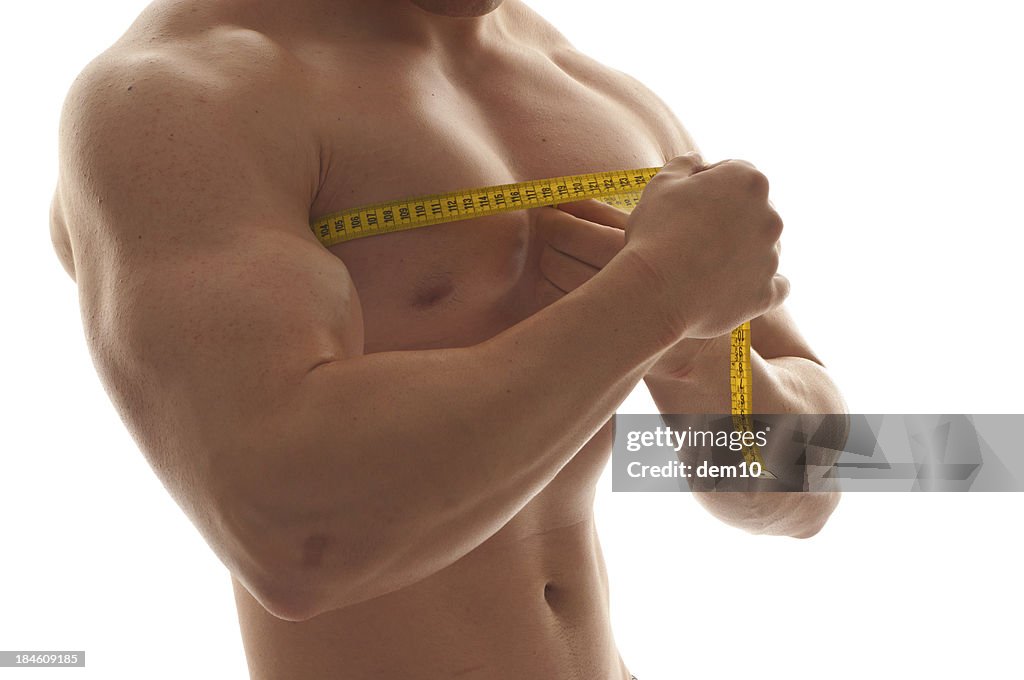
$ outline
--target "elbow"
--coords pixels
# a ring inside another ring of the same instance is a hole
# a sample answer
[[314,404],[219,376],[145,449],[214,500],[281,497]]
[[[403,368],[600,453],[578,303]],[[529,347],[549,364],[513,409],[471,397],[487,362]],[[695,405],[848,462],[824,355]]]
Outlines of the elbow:
[[837,491],[816,492],[803,491],[799,492],[765,492],[717,494],[729,500],[698,498],[721,520],[754,535],[781,536],[804,539],[813,537],[821,532],[838,504],[841,494]]
[[277,549],[268,542],[247,548],[244,559],[238,560],[231,570],[252,596],[266,611],[277,618],[292,622],[302,622],[332,610],[340,609],[367,598],[358,596],[367,592],[366,583],[368,570],[347,565],[340,560],[332,559],[329,565],[320,562],[327,539],[321,534],[314,533],[292,542],[296,549]]
[[830,492],[805,492],[804,507],[800,508],[795,514],[794,520],[785,534],[793,538],[806,539],[819,534],[825,526],[838,504],[841,494],[838,490]]
[[235,575],[253,598],[269,613],[276,618],[290,622],[304,622],[330,609],[324,606],[323,598],[317,596],[307,584],[300,584],[290,577],[283,575],[273,575],[257,582],[253,579],[248,579]]
[[222,558],[234,576],[266,611],[277,618],[293,622],[305,621],[326,612],[344,607],[363,599],[358,596],[372,580],[374,555],[369,552],[351,549],[353,542],[345,540],[319,526],[319,522],[305,520],[291,514],[247,503],[243,511],[236,502],[229,511],[222,506],[222,545],[229,546]]
[[232,570],[254,598],[267,612],[280,619],[293,622],[305,621],[324,613],[346,607],[387,592],[395,571],[378,546],[368,546],[365,550],[355,547],[364,541],[353,535],[349,540],[334,532],[345,531],[341,526],[329,531],[312,523],[298,522],[278,525],[269,530],[265,522],[245,528],[246,539]]
[[256,439],[258,432],[265,442],[279,441],[280,435],[253,427],[240,435],[228,436],[209,447],[218,453],[209,456],[210,463],[205,488],[206,539],[232,575],[261,607],[276,618],[292,622],[301,622],[344,605],[345,585],[357,580],[357,574],[362,572],[354,552],[341,549],[349,541],[337,535],[347,529],[343,526],[325,527],[328,521],[323,507],[308,489],[307,479],[299,475],[288,476],[280,461],[296,459],[290,449],[287,455],[275,453]]
[[[386,542],[359,538],[351,541],[337,540],[318,529],[303,528],[294,532],[290,539],[264,541],[249,548],[245,553],[256,557],[232,570],[256,601],[270,614],[285,621],[302,622],[328,612],[345,608],[393,592],[418,581],[446,566],[446,560],[415,555],[394,545],[389,551]],[[364,542],[371,544],[364,550],[352,548]]]
[[268,555],[267,546],[260,546],[265,554],[260,563],[250,563],[249,568],[237,571],[236,576],[258,603],[269,613],[279,619],[291,622],[302,622],[328,612],[345,608],[387,593],[407,584],[400,569],[383,564],[386,560],[373,559],[377,555],[353,558],[353,554],[324,556],[329,541],[323,534],[313,533],[296,542],[296,549]]
[[323,570],[304,565],[300,550],[289,548],[296,543],[283,531],[268,527],[266,523],[242,523],[234,522],[227,540],[232,547],[221,557],[233,575],[268,613],[282,620],[296,622],[308,620],[330,609],[326,604],[326,581]]
[[[326,484],[324,479],[305,471],[313,467],[301,464],[312,457],[300,448],[290,448],[287,455],[279,454],[270,445],[255,443],[237,449],[248,451],[249,455],[226,454],[216,457],[211,496],[215,498],[217,533],[223,550],[222,559],[236,578],[267,612],[280,619],[299,623],[327,612],[340,609],[387,592],[402,575],[401,549],[397,539],[408,540],[402,532],[385,531],[365,513],[365,499],[345,484]],[[272,432],[263,437],[268,442],[287,440],[286,436]],[[341,479],[348,477],[343,470],[335,476]]]

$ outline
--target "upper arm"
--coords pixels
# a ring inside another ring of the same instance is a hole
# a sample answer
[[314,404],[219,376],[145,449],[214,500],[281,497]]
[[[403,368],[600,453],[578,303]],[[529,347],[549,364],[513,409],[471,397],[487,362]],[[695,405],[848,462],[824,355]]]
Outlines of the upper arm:
[[242,459],[267,437],[266,426],[288,401],[306,373],[318,363],[362,354],[362,325],[358,301],[344,265],[320,245],[308,227],[310,183],[317,177],[309,142],[291,131],[301,128],[290,97],[258,79],[243,82],[176,55],[149,53],[106,59],[89,67],[72,88],[62,117],[60,197],[73,242],[85,334],[98,371],[120,414],[163,482],[224,561],[236,571],[257,570],[255,557],[231,535],[219,504],[218,458]]

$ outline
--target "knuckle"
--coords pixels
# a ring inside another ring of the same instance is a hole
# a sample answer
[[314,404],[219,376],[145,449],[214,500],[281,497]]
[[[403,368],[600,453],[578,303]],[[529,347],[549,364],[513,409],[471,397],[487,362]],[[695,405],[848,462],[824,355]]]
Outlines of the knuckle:
[[746,162],[733,160],[729,160],[723,162],[715,168],[720,174],[723,179],[733,191],[745,192],[752,187],[753,180],[752,175],[758,171]]
[[773,279],[778,296],[780,301],[788,296],[790,291],[790,281],[784,276],[776,274]]
[[695,152],[689,152],[689,153],[678,155],[673,158],[669,161],[669,165],[682,165],[686,167],[698,167],[703,165],[703,160],[699,154]]
[[751,166],[747,167],[748,180],[748,185],[753,192],[758,195],[767,195],[769,191],[769,181],[766,175]]
[[688,176],[696,172],[702,168],[704,164],[702,159],[698,154],[692,153],[674,157],[666,164],[658,174],[661,175],[667,171],[669,175],[679,175]]
[[732,177],[738,176],[741,171],[742,165],[733,160],[723,160],[711,166],[709,169],[715,171],[715,174]]
[[740,159],[726,159],[720,163],[721,166],[730,170],[730,171],[742,174],[752,171],[757,171],[754,165],[748,161]]

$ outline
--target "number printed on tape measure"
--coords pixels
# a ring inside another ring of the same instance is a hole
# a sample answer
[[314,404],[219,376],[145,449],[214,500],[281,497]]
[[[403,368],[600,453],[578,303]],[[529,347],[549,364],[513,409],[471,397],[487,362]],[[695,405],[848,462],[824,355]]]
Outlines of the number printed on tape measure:
[[628,211],[635,207],[643,189],[660,168],[640,169],[567,176],[444,193],[369,205],[323,216],[313,222],[311,228],[324,245],[329,246],[358,238],[524,209],[554,205],[558,203],[595,198]]

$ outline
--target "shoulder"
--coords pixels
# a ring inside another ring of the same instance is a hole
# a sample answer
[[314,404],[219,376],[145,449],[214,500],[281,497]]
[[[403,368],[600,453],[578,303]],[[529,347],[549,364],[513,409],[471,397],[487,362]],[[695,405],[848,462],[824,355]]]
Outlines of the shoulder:
[[129,189],[155,196],[172,192],[196,195],[228,189],[224,171],[232,170],[240,182],[273,184],[302,197],[316,174],[319,149],[312,133],[304,137],[308,113],[301,70],[289,51],[271,36],[224,15],[223,2],[163,1],[152,4],[113,46],[90,62],[74,81],[64,103],[59,131],[60,165],[58,187],[62,215],[73,231],[72,207],[84,205],[83,197],[120,195]]
[[299,67],[288,51],[272,37],[227,14],[219,3],[163,1],[151,4],[115,44],[88,64],[73,83],[65,102],[64,115],[86,115],[101,108],[110,112],[122,105],[126,112],[144,112],[153,107],[195,107],[203,103],[225,108],[261,98],[271,102],[297,86],[295,72]]
[[693,151],[698,151],[695,141],[671,108],[658,95],[639,80],[628,74],[619,71],[615,71],[619,84],[622,100],[644,118],[650,130],[661,143],[665,156],[666,162],[677,156]]
[[562,52],[561,59],[587,75],[587,84],[598,90],[637,118],[650,135],[659,142],[666,162],[676,156],[698,150],[695,142],[674,112],[659,96],[636,77],[606,65],[570,47]]
[[640,122],[662,146],[666,161],[678,155],[697,150],[693,139],[672,110],[656,93],[635,77],[601,62],[581,51],[553,26],[534,12],[523,9],[524,21],[538,38],[539,46],[556,65],[579,82],[602,94],[640,118]]

